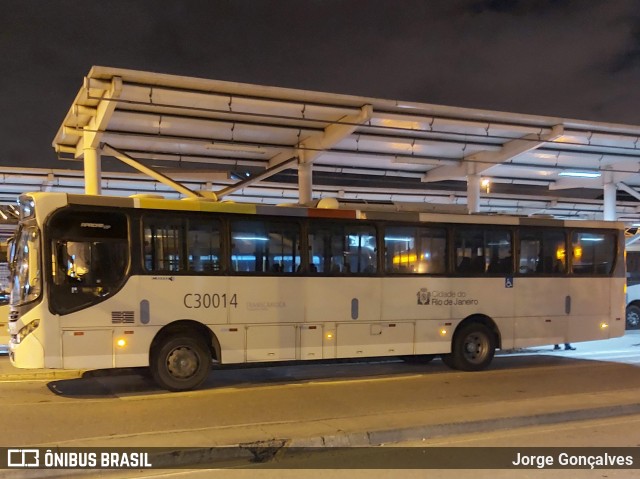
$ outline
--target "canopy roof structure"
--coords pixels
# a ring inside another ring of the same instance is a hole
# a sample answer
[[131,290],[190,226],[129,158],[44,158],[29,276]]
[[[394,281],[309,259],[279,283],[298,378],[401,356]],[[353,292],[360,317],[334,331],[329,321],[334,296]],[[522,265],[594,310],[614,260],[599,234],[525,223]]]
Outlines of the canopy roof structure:
[[[160,193],[170,198],[190,196],[268,203],[310,203],[323,197],[335,197],[342,201],[385,208],[426,210],[451,207],[475,213],[546,214],[564,218],[615,219],[640,224],[640,126],[508,113],[279,88],[96,66],[91,68],[52,143],[60,158],[84,161],[84,177],[64,170],[28,172],[43,179],[41,188],[78,193],[80,187],[92,194]],[[101,165],[105,156],[115,157],[135,168],[126,172],[107,172]]]

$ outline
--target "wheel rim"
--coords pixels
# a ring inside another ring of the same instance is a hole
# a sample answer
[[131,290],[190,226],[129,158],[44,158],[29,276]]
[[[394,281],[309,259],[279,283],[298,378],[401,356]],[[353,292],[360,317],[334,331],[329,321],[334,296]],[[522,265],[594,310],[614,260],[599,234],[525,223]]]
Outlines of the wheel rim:
[[463,346],[463,354],[466,361],[473,364],[479,364],[484,361],[488,353],[490,347],[490,343],[489,339],[486,335],[478,333],[474,333],[466,336]]
[[635,311],[631,311],[627,313],[626,322],[627,320],[627,325],[631,327],[637,327],[640,321],[640,315]]
[[197,371],[199,367],[199,361],[198,356],[195,351],[187,347],[182,346],[174,349],[167,355],[167,370],[172,377],[179,379],[186,379],[192,377]]

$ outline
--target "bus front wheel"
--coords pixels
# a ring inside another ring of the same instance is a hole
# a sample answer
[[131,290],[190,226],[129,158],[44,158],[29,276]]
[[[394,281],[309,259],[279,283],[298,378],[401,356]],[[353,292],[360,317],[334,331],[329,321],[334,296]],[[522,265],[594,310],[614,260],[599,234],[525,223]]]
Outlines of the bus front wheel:
[[155,348],[151,355],[150,371],[154,380],[160,387],[172,391],[182,391],[194,389],[201,385],[208,376],[211,368],[211,356],[208,346],[201,340],[191,336],[179,336],[177,337],[168,337]]
[[456,369],[466,371],[477,371],[485,369],[491,362],[495,353],[496,341],[494,332],[482,323],[472,323],[462,327],[456,334],[452,343],[452,352],[449,354],[442,355],[443,362],[450,367]]

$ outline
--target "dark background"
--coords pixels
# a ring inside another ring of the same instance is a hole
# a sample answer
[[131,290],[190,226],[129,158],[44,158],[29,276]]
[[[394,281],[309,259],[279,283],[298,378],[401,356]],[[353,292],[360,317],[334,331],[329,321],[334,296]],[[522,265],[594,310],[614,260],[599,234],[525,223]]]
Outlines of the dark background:
[[50,144],[90,67],[97,65],[355,95],[608,122],[640,124],[640,0],[540,0],[201,0],[195,1],[141,0],[1,0],[0,29],[0,165],[55,168],[79,168],[82,164],[58,161]]

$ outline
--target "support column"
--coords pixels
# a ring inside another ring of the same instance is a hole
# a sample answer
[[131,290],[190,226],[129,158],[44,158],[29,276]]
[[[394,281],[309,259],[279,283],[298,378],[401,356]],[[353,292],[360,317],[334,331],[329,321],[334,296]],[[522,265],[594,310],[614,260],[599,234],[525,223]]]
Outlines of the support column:
[[298,177],[299,199],[299,204],[304,205],[309,204],[313,198],[312,164],[300,160],[298,167]]
[[608,182],[604,184],[604,221],[616,221],[617,217],[616,212],[616,196],[617,188],[615,182]]
[[100,153],[97,148],[84,148],[84,163],[85,185],[85,193],[91,195],[101,195],[101,164]]
[[467,204],[469,213],[480,213],[480,192],[481,180],[480,175],[472,174],[467,176]]

